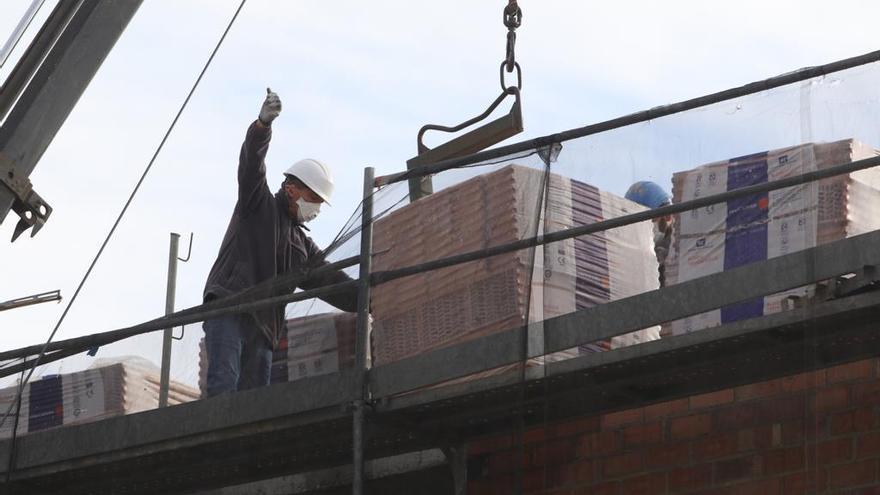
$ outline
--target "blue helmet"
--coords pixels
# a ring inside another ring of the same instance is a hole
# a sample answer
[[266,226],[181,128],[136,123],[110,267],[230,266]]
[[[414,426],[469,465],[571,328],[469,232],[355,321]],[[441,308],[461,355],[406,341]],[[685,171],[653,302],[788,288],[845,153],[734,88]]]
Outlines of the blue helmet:
[[629,200],[653,209],[670,203],[671,198],[667,192],[659,185],[650,181],[639,181],[632,185],[625,194],[625,198]]

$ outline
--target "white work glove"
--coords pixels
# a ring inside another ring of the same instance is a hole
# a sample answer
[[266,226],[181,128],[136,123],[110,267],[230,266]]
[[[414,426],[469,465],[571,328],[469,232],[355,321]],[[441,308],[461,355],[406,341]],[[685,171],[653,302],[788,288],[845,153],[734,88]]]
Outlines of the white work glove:
[[272,121],[279,116],[282,107],[280,99],[276,93],[272,92],[270,88],[267,88],[267,93],[258,117],[261,123],[267,126],[271,125]]

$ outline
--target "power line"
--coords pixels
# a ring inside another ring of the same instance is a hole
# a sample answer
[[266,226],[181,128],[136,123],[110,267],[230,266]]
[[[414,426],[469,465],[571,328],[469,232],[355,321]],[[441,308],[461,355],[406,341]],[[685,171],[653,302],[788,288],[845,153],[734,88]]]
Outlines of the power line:
[[[15,412],[11,440],[9,460],[6,476],[6,482],[9,483],[14,466],[17,432],[23,392],[24,388],[30,379],[69,311],[116,230],[127,210],[145,179],[175,126],[186,107],[247,0],[242,0],[217,43],[171,123],[157,148],[120,212],[115,221],[85,273],[39,354],[33,362],[33,366],[19,385],[14,404]],[[11,407],[0,421],[0,426],[4,423],[11,409]]]

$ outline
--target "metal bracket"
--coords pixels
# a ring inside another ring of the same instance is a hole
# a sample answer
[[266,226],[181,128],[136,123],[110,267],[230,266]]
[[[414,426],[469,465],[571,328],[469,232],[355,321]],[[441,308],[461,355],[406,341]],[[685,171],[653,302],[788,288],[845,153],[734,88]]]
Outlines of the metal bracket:
[[15,228],[12,237],[13,242],[25,231],[31,227],[31,238],[41,229],[52,212],[52,208],[33,190],[32,184],[27,176],[19,173],[13,162],[0,152],[0,182],[13,193],[14,199],[12,209],[19,215],[20,219]]

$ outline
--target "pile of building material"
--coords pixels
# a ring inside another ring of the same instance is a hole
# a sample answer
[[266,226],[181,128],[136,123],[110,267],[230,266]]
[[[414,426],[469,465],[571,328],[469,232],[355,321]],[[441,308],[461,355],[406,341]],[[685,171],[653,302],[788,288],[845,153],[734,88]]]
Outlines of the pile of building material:
[[[880,171],[874,168],[735,200],[678,215],[675,221],[673,243],[666,267],[667,285],[678,283],[874,230],[880,227]],[[673,175],[673,202],[680,202],[716,194],[746,186],[763,183],[876,156],[878,151],[854,140],[848,140],[819,144],[810,143],[709,164]],[[811,285],[686,318],[669,324],[663,331],[676,335],[743,319],[782,311],[786,299],[811,297],[816,285]]]
[[[159,368],[142,358],[131,357],[117,360],[98,359],[91,368],[80,372],[47,376],[30,381],[25,388],[20,413],[18,431],[19,435],[54,427],[89,422],[111,417],[158,408],[160,374]],[[173,405],[198,399],[199,391],[173,381],[169,384],[169,404]],[[18,386],[0,390],[0,410],[5,411],[15,402]],[[14,420],[10,415],[0,426],[0,439],[11,436]]]
[[[327,313],[289,319],[286,323],[286,332],[274,351],[271,372],[271,383],[285,382],[334,372],[352,367],[354,363],[356,313]],[[200,343],[200,360],[199,385],[203,394],[207,389],[207,376],[208,360],[203,337]]]
[[[522,327],[526,323],[539,321],[658,288],[657,264],[653,250],[651,224],[645,223],[493,257],[395,280],[373,288],[371,306],[374,323],[372,341],[373,360],[377,366],[490,334]],[[550,173],[545,208],[539,204],[545,184],[544,171],[513,165],[457,184],[390,213],[375,224],[373,270],[389,270],[511,242],[544,233],[561,230],[643,210],[641,206],[578,181]],[[564,357],[656,339],[657,328],[637,332],[605,342],[597,342],[568,352]],[[541,325],[529,325],[530,333]]]

